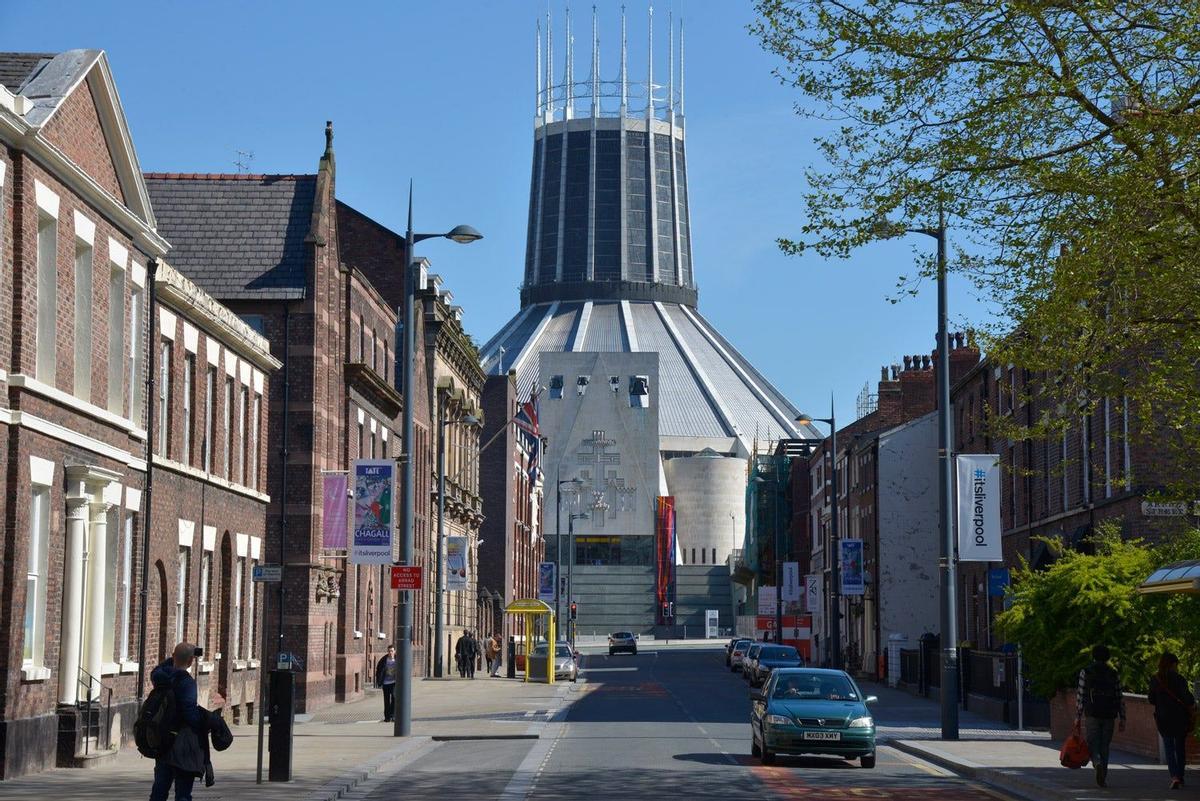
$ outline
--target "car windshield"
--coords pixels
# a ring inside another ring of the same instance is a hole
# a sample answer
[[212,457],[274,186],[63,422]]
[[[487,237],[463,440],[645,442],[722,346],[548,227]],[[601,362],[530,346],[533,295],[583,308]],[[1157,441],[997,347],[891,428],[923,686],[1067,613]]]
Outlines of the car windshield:
[[616,632],[612,634],[612,639],[633,639],[632,633],[628,632]]
[[734,651],[740,653],[744,653],[748,650],[749,646],[749,642],[744,641],[737,643],[734,647]]
[[789,647],[774,646],[772,647],[763,647],[759,655],[760,660],[798,660],[798,654],[795,648]]
[[750,646],[749,650],[748,655],[752,658],[756,657],[759,653],[761,649],[761,645],[755,644]]
[[556,649],[556,657],[562,658],[563,657],[569,657],[573,656],[571,649],[568,645],[559,644]]
[[813,674],[795,674],[779,676],[772,695],[775,699],[806,699],[810,700],[851,701],[859,700],[858,694],[851,682],[844,676],[812,673]]

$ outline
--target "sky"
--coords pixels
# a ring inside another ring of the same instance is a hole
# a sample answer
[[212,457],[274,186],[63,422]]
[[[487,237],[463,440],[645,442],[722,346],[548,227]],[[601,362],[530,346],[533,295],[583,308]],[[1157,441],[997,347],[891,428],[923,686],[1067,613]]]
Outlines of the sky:
[[[434,239],[419,247],[465,310],[464,325],[480,344],[488,340],[518,309],[524,259],[534,120],[536,23],[552,11],[556,76],[562,76],[564,2],[527,0],[319,3],[307,0],[246,2],[0,0],[0,51],[52,51],[95,47],[107,51],[143,171],[226,172],[313,173],[324,148],[324,121],[334,121],[338,198],[396,231],[404,231],[408,181],[415,186],[415,228],[435,232],[468,222],[486,237],[469,247]],[[778,62],[746,31],[755,14],[750,0],[660,0],[655,6],[656,83],[667,73],[667,14],[685,21],[687,154],[695,271],[702,313],[802,411],[825,417],[833,394],[839,425],[855,419],[855,398],[867,383],[873,393],[882,366],[935,348],[936,297],[932,286],[893,305],[897,276],[910,272],[915,253],[934,244],[921,236],[865,246],[846,261],[782,255],[775,238],[797,235],[804,222],[805,169],[821,163],[812,122],[793,113],[799,95],[770,74]],[[598,0],[602,77],[615,80],[619,63],[620,2]],[[627,0],[630,79],[644,77],[647,51],[646,0]],[[963,278],[950,278],[951,329],[982,321],[989,310]],[[577,77],[589,74],[590,3],[573,7]]]

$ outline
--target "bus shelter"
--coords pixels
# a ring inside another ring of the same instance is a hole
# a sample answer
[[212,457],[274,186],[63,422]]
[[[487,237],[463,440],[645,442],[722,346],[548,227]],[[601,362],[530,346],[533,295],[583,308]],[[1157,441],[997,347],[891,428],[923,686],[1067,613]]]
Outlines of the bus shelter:
[[[506,614],[522,615],[524,621],[525,641],[524,681],[528,683],[532,679],[553,684],[555,671],[555,649],[549,646],[556,642],[555,617],[552,607],[545,602],[537,599],[518,599],[509,604],[505,609]],[[544,632],[547,649],[546,665],[533,666],[531,657],[538,639],[533,633]]]
[[1191,560],[1171,564],[1160,568],[1148,577],[1138,588],[1138,592],[1142,594],[1177,593],[1200,595],[1200,560]]

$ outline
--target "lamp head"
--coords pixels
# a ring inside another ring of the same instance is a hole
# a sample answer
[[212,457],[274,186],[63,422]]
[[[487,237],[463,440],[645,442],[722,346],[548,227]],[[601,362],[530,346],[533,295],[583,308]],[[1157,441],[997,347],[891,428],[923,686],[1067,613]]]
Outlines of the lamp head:
[[457,225],[444,236],[460,244],[468,244],[483,238],[482,234],[472,227],[468,225]]
[[903,226],[888,219],[886,216],[881,215],[874,218],[871,223],[871,232],[876,238],[883,239],[897,238],[907,233],[907,229]]
[[469,414],[461,418],[460,422],[469,426],[482,426],[482,421],[476,415]]
[[802,412],[795,418],[795,422],[805,425],[811,424],[813,422],[813,418],[809,415]]

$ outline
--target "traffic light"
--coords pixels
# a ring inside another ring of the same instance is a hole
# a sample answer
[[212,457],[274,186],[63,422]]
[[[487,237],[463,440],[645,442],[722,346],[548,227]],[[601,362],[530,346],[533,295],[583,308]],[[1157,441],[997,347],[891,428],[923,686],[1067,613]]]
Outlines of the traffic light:
[[570,620],[577,620],[577,603],[573,601],[570,604]]

